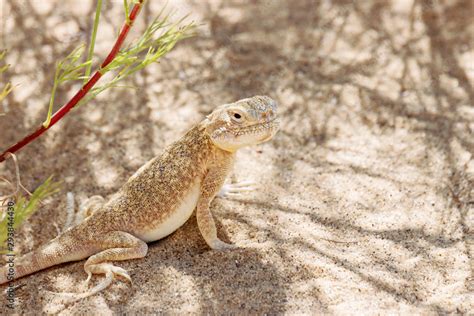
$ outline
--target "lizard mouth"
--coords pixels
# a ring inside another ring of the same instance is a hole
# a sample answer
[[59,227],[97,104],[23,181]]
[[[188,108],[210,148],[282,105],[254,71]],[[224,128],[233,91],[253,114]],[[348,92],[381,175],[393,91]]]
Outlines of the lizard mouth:
[[273,137],[279,128],[279,119],[275,118],[271,120],[264,123],[259,123],[244,127],[237,130],[234,134],[235,137],[250,136],[254,135],[255,136],[263,136],[263,138],[259,139],[259,142],[263,142],[268,140]]
[[269,140],[276,134],[279,128],[279,120],[276,118],[273,119],[262,123],[262,122],[243,127],[240,127],[231,129],[228,127],[222,127],[216,130],[212,133],[211,137],[221,148],[226,149],[234,150],[244,146],[260,144]]

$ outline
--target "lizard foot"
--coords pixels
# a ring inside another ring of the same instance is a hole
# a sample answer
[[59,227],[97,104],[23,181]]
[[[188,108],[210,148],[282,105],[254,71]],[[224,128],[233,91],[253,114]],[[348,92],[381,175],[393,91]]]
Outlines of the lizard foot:
[[102,263],[98,264],[87,266],[87,271],[88,277],[84,283],[88,284],[91,278],[92,274],[105,274],[105,279],[91,289],[85,292],[80,293],[58,292],[51,292],[51,293],[59,295],[69,299],[69,303],[71,303],[87,297],[92,296],[100,292],[108,287],[113,281],[115,277],[123,278],[131,284],[132,282],[131,277],[125,269],[115,266],[110,263]]
[[96,195],[89,198],[82,203],[79,207],[79,211],[76,215],[75,222],[76,225],[82,222],[88,217],[90,216],[104,205],[105,201],[105,200],[102,196]]
[[[112,267],[109,267],[114,274],[115,275],[120,278],[132,284],[132,280],[130,276],[126,270],[117,266],[115,266],[111,264],[108,264]],[[88,285],[91,279],[93,273],[89,270],[87,271],[86,271],[88,275],[87,279],[84,282],[85,286],[89,286]],[[104,272],[105,274],[107,273],[105,272]]]
[[239,197],[237,198],[243,197],[243,193],[251,191],[253,191],[256,189],[255,182],[251,181],[242,181],[244,182],[232,183],[224,184],[221,189],[219,193],[217,194],[218,196],[223,198],[234,197]]
[[[100,264],[96,264],[90,265],[85,267],[85,269],[88,274],[88,278],[90,281],[90,276],[93,274],[105,274],[106,276],[106,281],[109,274],[112,274],[112,280],[114,276],[115,276],[128,282],[131,284],[132,280],[130,276],[126,270],[120,267],[114,265],[110,263],[98,263]],[[111,283],[109,283],[103,288],[105,288]],[[105,283],[104,280],[102,283],[106,284]]]

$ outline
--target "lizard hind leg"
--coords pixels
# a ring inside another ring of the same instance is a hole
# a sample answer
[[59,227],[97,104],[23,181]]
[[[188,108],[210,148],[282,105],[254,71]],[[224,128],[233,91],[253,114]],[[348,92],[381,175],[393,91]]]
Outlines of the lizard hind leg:
[[99,209],[105,204],[105,200],[102,196],[98,195],[95,195],[90,197],[82,203],[79,207],[79,211],[77,215],[75,220],[76,224],[78,224],[85,220],[86,218],[90,216]]
[[128,233],[120,231],[114,231],[99,239],[100,246],[103,250],[90,257],[83,266],[88,276],[86,282],[87,284],[93,274],[105,274],[105,279],[88,291],[81,293],[56,293],[68,297],[76,301],[96,294],[108,287],[113,281],[117,277],[127,280],[131,283],[131,279],[126,270],[112,264],[111,261],[118,261],[141,258],[145,257],[148,247],[146,243],[132,235]]

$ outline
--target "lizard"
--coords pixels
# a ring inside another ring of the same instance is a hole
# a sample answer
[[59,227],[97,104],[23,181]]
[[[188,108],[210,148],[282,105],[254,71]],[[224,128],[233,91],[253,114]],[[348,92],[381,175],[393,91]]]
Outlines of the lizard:
[[58,264],[86,259],[84,269],[87,274],[86,285],[94,274],[104,274],[105,278],[94,287],[82,293],[77,293],[77,299],[88,297],[105,289],[117,278],[131,282],[131,278],[126,270],[111,262],[142,258],[146,256],[148,249],[148,243],[164,238],[174,232],[186,222],[196,209],[196,217],[199,230],[208,246],[214,250],[229,250],[237,247],[220,240],[217,236],[216,226],[210,210],[210,203],[220,191],[225,195],[239,194],[249,188],[244,184],[225,184],[225,180],[232,170],[237,150],[246,146],[254,145],[268,141],[277,133],[279,126],[276,101],[267,96],[255,96],[231,103],[218,106],[203,120],[188,131],[177,141],[167,146],[162,154],[153,158],[136,171],[120,189],[107,200],[99,196],[92,196],[83,206],[84,217],[83,221],[69,228],[47,243],[15,260],[14,275],[9,274],[8,264],[0,268],[0,285]]

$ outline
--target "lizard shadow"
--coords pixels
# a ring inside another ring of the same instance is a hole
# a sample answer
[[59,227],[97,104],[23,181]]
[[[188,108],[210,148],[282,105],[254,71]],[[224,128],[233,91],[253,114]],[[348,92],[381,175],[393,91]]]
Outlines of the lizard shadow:
[[[230,311],[238,311],[245,314],[261,312],[273,314],[285,312],[286,293],[285,286],[289,281],[269,262],[265,262],[262,255],[256,249],[248,248],[243,248],[222,252],[209,249],[202,237],[197,226],[195,215],[193,215],[184,226],[167,238],[150,244],[148,255],[142,260],[131,261],[121,266],[130,270],[135,284],[140,284],[139,288],[132,289],[132,293],[124,304],[120,304],[118,312],[144,313],[155,312],[175,313],[186,312],[214,313],[221,314]],[[226,242],[230,241],[219,220],[216,218],[219,237]],[[182,304],[176,306],[176,300],[169,297],[183,297]],[[138,304],[141,296],[147,298]]]
[[[262,312],[266,314],[284,314],[287,301],[287,285],[291,282],[281,269],[277,269],[264,254],[253,248],[240,248],[228,251],[214,251],[207,246],[198,229],[195,214],[183,226],[170,236],[149,244],[148,254],[142,259],[115,262],[114,264],[129,271],[133,281],[132,285],[117,280],[100,294],[72,303],[55,300],[55,294],[44,294],[39,297],[27,295],[39,285],[46,291],[61,292],[66,288],[74,288],[73,292],[81,292],[77,287],[84,276],[82,267],[85,261],[72,262],[55,266],[45,270],[58,270],[61,276],[52,278],[48,273],[34,274],[18,282],[18,297],[33,304],[42,305],[42,311],[55,313],[67,311],[74,313],[94,310],[101,313],[107,310],[113,313],[124,314],[129,313],[133,314],[164,313],[176,314],[184,312],[221,314],[231,311],[237,311],[244,314],[253,314]],[[215,217],[219,238],[226,242],[232,243],[220,220]],[[93,279],[93,283],[99,282],[103,277]],[[57,283],[52,287],[41,285]],[[62,290],[57,287],[58,281],[61,285]]]

